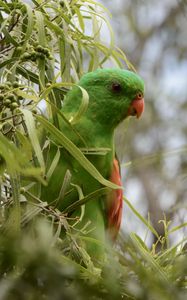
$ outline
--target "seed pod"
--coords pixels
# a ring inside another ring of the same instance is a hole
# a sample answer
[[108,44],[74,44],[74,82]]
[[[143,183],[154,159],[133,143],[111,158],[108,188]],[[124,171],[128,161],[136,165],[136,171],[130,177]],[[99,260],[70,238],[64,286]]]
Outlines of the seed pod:
[[60,1],[59,3],[62,8],[64,7],[64,1]]
[[10,90],[10,85],[5,84],[4,87],[5,92],[6,90]]
[[6,84],[6,86],[11,87],[12,85],[13,84],[9,81],[7,81]]
[[7,98],[8,99],[3,100],[5,101],[3,102],[6,107],[9,107],[12,102],[11,100]]
[[23,193],[24,194],[26,190],[24,189],[26,188],[22,187],[20,189],[20,193]]
[[31,55],[27,52],[25,53],[21,56],[21,59],[26,60],[31,58]]
[[15,88],[19,87],[19,83],[16,81],[13,82],[13,87]]
[[12,102],[16,102],[17,101],[17,97],[13,94],[8,94],[7,98],[11,100]]
[[19,46],[15,49],[19,52],[21,52],[23,49],[23,47]]
[[49,55],[50,52],[48,48],[43,48],[43,53],[47,55]]
[[37,57],[37,54],[35,54],[31,56],[31,61],[34,61],[32,62],[36,61]]
[[15,109],[19,106],[18,105],[16,102],[12,102],[14,103],[11,103],[10,107],[12,108],[10,109]]
[[37,53],[36,56],[37,58],[44,59],[45,57],[46,56],[42,53]]
[[20,113],[20,111],[19,107],[15,109],[15,113],[18,114]]
[[36,55],[36,51],[33,50],[30,54],[31,56],[35,56]]
[[37,109],[35,108],[33,108],[32,111],[33,114],[37,114]]
[[39,44],[36,48],[36,51],[41,52],[43,52],[43,47],[40,45]]

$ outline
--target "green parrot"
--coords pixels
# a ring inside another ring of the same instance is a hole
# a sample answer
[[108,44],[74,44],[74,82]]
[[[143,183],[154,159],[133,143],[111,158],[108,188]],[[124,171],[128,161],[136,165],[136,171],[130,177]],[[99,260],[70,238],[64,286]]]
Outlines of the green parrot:
[[[71,123],[71,127],[61,117],[60,122],[60,129],[64,135],[68,137],[77,147],[84,150],[85,155],[88,159],[96,168],[104,178],[116,184],[119,188],[109,190],[107,194],[103,195],[85,203],[83,215],[80,207],[68,215],[72,219],[81,216],[81,221],[77,223],[78,228],[82,228],[89,224],[88,229],[89,233],[88,235],[104,244],[108,238],[114,240],[116,237],[120,227],[122,215],[122,188],[119,164],[115,154],[114,137],[114,131],[121,121],[130,116],[140,117],[144,109],[144,82],[138,75],[133,72],[121,69],[112,68],[110,69],[101,69],[85,74],[80,80],[67,94],[62,107],[62,112],[65,117]],[[79,164],[65,148],[60,148],[60,159],[51,176],[46,187],[42,186],[41,195],[42,200],[52,204],[58,199],[57,204],[57,208],[63,213],[67,207],[79,200],[80,194],[80,190],[84,197],[103,187],[101,183],[89,174],[85,168]],[[50,147],[47,158],[49,168],[56,154],[58,145],[54,143]],[[78,112],[82,104],[84,90],[89,97],[87,108],[79,117]],[[63,183],[68,171],[71,173],[71,182],[66,188],[65,193],[59,198]],[[98,245],[94,246],[93,244],[87,247],[89,253],[96,255]],[[106,152],[97,154],[93,149],[107,149]]]

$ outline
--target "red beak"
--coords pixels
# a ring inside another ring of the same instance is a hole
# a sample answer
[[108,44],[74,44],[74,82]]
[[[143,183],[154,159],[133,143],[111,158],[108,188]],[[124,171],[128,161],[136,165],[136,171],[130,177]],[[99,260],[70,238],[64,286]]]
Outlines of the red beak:
[[136,116],[138,118],[141,116],[144,110],[144,98],[137,98],[133,100],[129,108],[128,112],[128,116]]

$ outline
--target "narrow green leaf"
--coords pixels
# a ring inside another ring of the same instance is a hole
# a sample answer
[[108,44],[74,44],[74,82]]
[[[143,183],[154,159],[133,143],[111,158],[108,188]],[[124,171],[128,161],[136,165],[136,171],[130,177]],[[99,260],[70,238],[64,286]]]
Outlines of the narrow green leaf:
[[112,16],[110,12],[102,3],[95,1],[91,0],[87,0],[86,2],[92,4],[92,5],[101,7],[104,12],[108,14],[106,15],[109,15],[110,18]]
[[27,3],[23,4],[25,5],[27,13],[27,27],[26,29],[24,43],[26,43],[28,41],[31,36],[32,32],[34,28],[34,22],[33,11],[31,7]]
[[45,18],[45,23],[49,29],[50,28],[56,35],[58,35],[65,39],[64,32],[58,25],[53,22],[51,22],[46,19]]
[[25,122],[28,132],[29,137],[37,158],[40,165],[43,170],[45,171],[45,165],[43,156],[42,152],[38,138],[37,133],[35,126],[35,124],[33,116],[31,112],[31,111],[24,109],[20,109],[24,116]]
[[70,185],[71,177],[72,177],[70,172],[68,169],[65,174],[61,189],[57,199],[55,199],[55,207],[57,207],[60,201],[64,200],[63,199],[68,186]]
[[[100,39],[100,29],[97,18],[95,15],[92,15],[92,20],[93,40],[95,44],[99,43]],[[94,57],[93,61],[94,63],[94,69],[97,69],[99,65],[99,56],[98,47],[96,47],[95,46],[93,55]]]
[[54,88],[71,87],[74,85],[73,83],[63,82],[59,83],[55,83],[50,85],[50,87],[46,88],[41,94],[39,99],[42,100],[42,99],[47,97]]
[[139,240],[140,239],[135,233],[131,233],[130,236],[130,237],[138,252],[142,257],[156,273],[157,274],[159,275],[166,284],[169,284],[168,277],[167,279],[167,275],[164,271],[160,266],[149,252],[145,250],[145,249],[142,245],[143,241],[141,244]]
[[36,95],[29,93],[29,94],[24,92],[20,90],[16,91],[16,93],[17,95],[23,97],[21,98],[26,99],[34,101],[35,103],[39,101],[39,99]]
[[16,232],[19,232],[20,230],[21,214],[20,203],[20,179],[19,174],[13,171],[10,177],[11,186],[12,194],[13,203],[14,209],[14,230],[16,230]]
[[4,61],[0,63],[0,69],[7,65],[12,64],[10,63],[15,62],[19,59],[18,58],[14,58],[16,57],[10,59],[4,60]]
[[97,147],[99,148],[78,148],[86,155],[105,155],[110,152],[111,152],[111,149],[109,148],[101,148]]
[[64,208],[66,209],[62,212],[69,213],[73,211],[82,205],[88,202],[89,201],[93,201],[104,195],[107,195],[109,193],[110,189],[105,187],[106,188],[102,188],[95,191],[75,202],[66,208]]
[[75,123],[79,123],[78,122],[82,116],[87,110],[89,102],[89,96],[86,90],[81,87],[82,86],[77,85],[77,87],[79,87],[82,93],[82,97],[80,106],[76,113],[71,118],[69,121],[72,125],[77,124]]
[[170,248],[165,250],[165,251],[161,253],[157,256],[156,261],[159,263],[166,261],[168,258],[172,253],[173,251],[173,253],[177,253],[178,251],[179,246],[185,245],[183,244],[187,241],[187,237],[184,237],[180,242]]
[[[85,212],[85,203],[81,204],[79,202],[79,205],[77,206],[79,206],[81,211],[80,215],[78,219],[73,225],[74,228],[78,223],[82,222]],[[78,193],[79,197],[79,201],[83,200],[84,199],[84,195],[81,187],[78,185],[71,183],[72,186],[75,187]],[[74,202],[73,204],[75,204]]]
[[155,236],[159,239],[159,236],[157,232],[156,231],[146,219],[142,216],[141,215],[132,205],[124,196],[123,199],[125,202],[137,217],[146,225]]
[[29,159],[31,160],[32,158],[32,148],[31,144],[29,140],[21,131],[17,130],[16,131],[16,137],[17,137],[19,142],[21,145],[20,149],[23,151],[28,158]]
[[38,75],[22,66],[17,66],[17,69],[18,73],[28,80],[29,80],[34,83],[39,84],[39,79]]
[[[44,47],[46,46],[46,42],[45,27],[43,14],[39,11],[35,11],[36,21],[36,23],[38,31],[38,41],[40,45]],[[39,59],[38,60],[39,78],[41,89],[42,91],[45,86],[45,58],[41,58]]]
[[43,202],[37,205],[36,204],[31,202],[32,207],[28,207],[30,208],[25,212],[21,218],[21,226],[23,227],[29,222],[36,216],[46,207],[48,206],[48,203],[47,202]]
[[63,81],[63,75],[65,68],[66,60],[64,59],[65,57],[65,39],[62,35],[59,39],[59,47],[60,63],[60,69],[61,77],[61,81]]
[[174,227],[168,231],[168,235],[178,230],[187,226],[187,222],[186,222],[184,223],[183,223],[179,225]]
[[83,15],[81,14],[80,9],[75,6],[74,5],[74,9],[78,18],[79,23],[80,27],[84,34],[85,27]]
[[45,27],[44,21],[44,17],[42,13],[40,11],[36,10],[35,13],[36,18],[36,22],[38,33],[38,41],[40,45],[45,47],[46,43]]
[[[71,48],[71,44],[69,40],[67,42],[67,38],[65,38],[64,41],[64,54],[65,60],[64,71],[63,75],[64,81],[69,82],[71,81],[71,77],[70,75],[71,69],[71,53],[72,49]],[[69,36],[68,35],[68,27],[66,23],[64,21],[63,23],[63,28],[65,37]],[[69,38],[70,40],[70,35]]]
[[[16,47],[19,46],[19,43],[14,39],[6,28],[5,25],[2,29],[2,31],[5,36],[5,40],[10,43]],[[0,21],[1,23],[3,19],[1,18],[3,17],[0,17]]]
[[56,153],[51,164],[49,169],[46,175],[47,180],[49,180],[53,173],[59,161],[60,157],[60,152],[59,148],[58,148]]

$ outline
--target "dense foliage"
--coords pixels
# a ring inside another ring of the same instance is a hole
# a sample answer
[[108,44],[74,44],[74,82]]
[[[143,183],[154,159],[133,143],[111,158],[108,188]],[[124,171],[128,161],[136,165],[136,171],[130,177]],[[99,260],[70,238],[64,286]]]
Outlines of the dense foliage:
[[[89,238],[84,235],[84,230],[75,231],[66,214],[40,200],[40,188],[53,173],[54,168],[58,164],[59,153],[58,150],[51,165],[46,169],[47,163],[43,154],[54,140],[60,147],[64,147],[79,160],[80,156],[80,150],[70,144],[58,130],[59,126],[57,115],[64,118],[60,110],[64,96],[73,83],[77,82],[83,73],[109,64],[115,66],[124,67],[125,62],[129,68],[133,68],[126,58],[123,52],[115,47],[112,30],[108,21],[106,9],[100,4],[91,0],[83,1],[23,1],[16,0],[12,1],[0,1],[0,128],[0,179],[1,183],[0,232],[0,299],[147,299],[184,299],[186,294],[186,258],[184,240],[172,248],[168,248],[168,225],[165,221],[165,235],[160,242],[163,247],[159,253],[155,253],[155,244],[149,250],[144,242],[133,232],[129,237],[120,237],[115,249],[106,246],[107,259],[103,265],[95,266],[84,248],[84,240]],[[142,218],[126,199],[126,202],[136,215],[159,240],[159,236],[150,223]],[[111,38],[108,46],[100,40],[100,33],[102,26],[106,26]],[[41,129],[45,129],[47,133],[41,146],[40,135]],[[67,177],[62,180],[61,193],[65,192]],[[80,201],[76,205],[84,204],[80,194]]]

